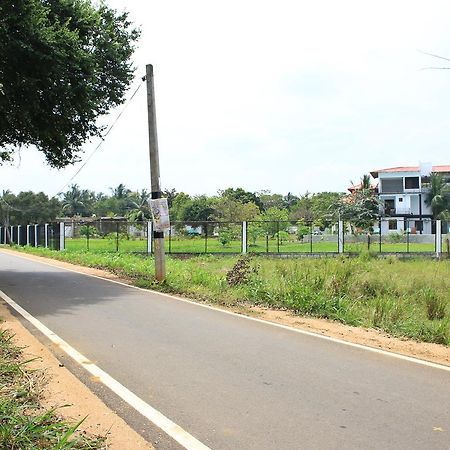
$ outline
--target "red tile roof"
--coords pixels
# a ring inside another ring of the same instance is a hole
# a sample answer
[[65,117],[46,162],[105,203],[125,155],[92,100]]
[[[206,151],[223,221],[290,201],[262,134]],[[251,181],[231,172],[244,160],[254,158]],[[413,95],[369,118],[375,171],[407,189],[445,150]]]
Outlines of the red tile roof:
[[[384,173],[407,172],[420,172],[420,166],[402,166],[396,167],[376,170],[370,172],[373,178],[378,178],[378,173]],[[436,165],[432,167],[432,172],[438,173],[445,172],[450,172],[450,165]]]
[[[350,186],[347,190],[353,193],[354,192],[362,189],[362,184],[361,182],[357,184]],[[370,187],[371,190],[376,191],[378,187],[378,182],[371,182]]]

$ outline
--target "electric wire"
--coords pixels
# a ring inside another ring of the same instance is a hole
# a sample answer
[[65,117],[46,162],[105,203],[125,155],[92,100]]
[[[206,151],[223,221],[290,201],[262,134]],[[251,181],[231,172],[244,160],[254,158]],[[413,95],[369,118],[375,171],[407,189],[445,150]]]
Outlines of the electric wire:
[[145,77],[141,77],[141,82],[127,101],[122,109],[116,118],[108,128],[104,135],[101,138],[101,140],[95,148],[86,159],[83,163],[66,183],[60,188],[56,194],[50,198],[53,198],[61,194],[64,189],[73,181],[84,168],[105,141],[105,139],[109,134],[117,123],[135,96],[142,86],[143,82],[145,81]]

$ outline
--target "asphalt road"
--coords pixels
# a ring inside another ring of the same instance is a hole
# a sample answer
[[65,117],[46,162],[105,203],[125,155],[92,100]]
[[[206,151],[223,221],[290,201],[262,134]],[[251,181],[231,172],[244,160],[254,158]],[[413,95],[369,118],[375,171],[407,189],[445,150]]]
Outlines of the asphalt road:
[[136,394],[212,449],[450,449],[450,372],[429,367],[279,328],[190,304],[153,293],[139,290],[10,255],[0,251],[0,289],[61,337]]

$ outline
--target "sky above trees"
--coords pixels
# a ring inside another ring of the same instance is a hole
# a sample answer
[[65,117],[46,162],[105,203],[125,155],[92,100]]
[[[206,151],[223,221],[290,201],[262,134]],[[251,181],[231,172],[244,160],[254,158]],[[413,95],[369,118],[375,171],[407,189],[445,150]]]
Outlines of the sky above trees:
[[[209,1],[173,2],[106,0],[114,8],[130,10],[130,19],[142,27],[142,36],[135,55],[136,79],[130,94],[137,86],[148,62],[154,65],[162,186],[194,194],[212,194],[229,186],[241,186],[250,191],[294,192],[345,191],[350,182],[370,170],[400,165],[414,165],[421,161],[443,164],[450,162],[450,114],[447,107],[450,101],[450,70],[420,70],[427,66],[446,67],[446,62],[422,54],[419,50],[450,57],[449,3],[444,1],[357,2],[255,1],[218,3]],[[149,187],[149,173],[145,85],[140,90],[99,150],[73,181],[89,189],[103,191],[122,182],[133,190]],[[45,165],[41,156],[29,149],[22,149],[13,166],[0,166],[0,188],[16,192],[30,190],[56,194],[75,172],[78,166],[58,171]],[[84,146],[86,158],[99,142],[94,140]],[[120,108],[103,121],[109,125],[117,116]]]

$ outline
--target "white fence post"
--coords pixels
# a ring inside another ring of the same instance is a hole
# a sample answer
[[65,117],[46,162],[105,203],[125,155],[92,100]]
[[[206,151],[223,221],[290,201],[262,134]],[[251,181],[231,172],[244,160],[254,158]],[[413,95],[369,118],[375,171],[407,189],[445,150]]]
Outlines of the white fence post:
[[20,245],[21,245],[21,233],[22,225],[18,225],[17,228],[17,244]]
[[44,236],[45,234],[44,244],[45,248],[48,248],[48,230],[49,224],[46,223],[44,226]]
[[32,226],[28,225],[26,227],[26,235],[27,233],[26,240],[26,245],[29,246],[30,244],[30,227]]
[[59,227],[60,225],[60,244],[59,246],[61,251],[65,249],[65,224],[64,222],[60,222]]
[[152,253],[152,238],[153,230],[152,221],[148,221],[147,224],[147,251],[148,255],[151,255]]
[[3,230],[3,228],[4,227],[0,226],[0,245],[2,242],[3,238],[2,234]]
[[247,221],[243,221],[242,224],[242,254],[246,254],[247,252]]
[[342,220],[339,220],[338,225],[338,253],[342,254],[343,252],[344,254],[344,225]]
[[439,258],[441,256],[442,250],[442,225],[441,220],[436,220],[436,232],[435,236],[436,242],[436,256]]
[[36,223],[34,226],[34,247],[38,247],[38,226]]

